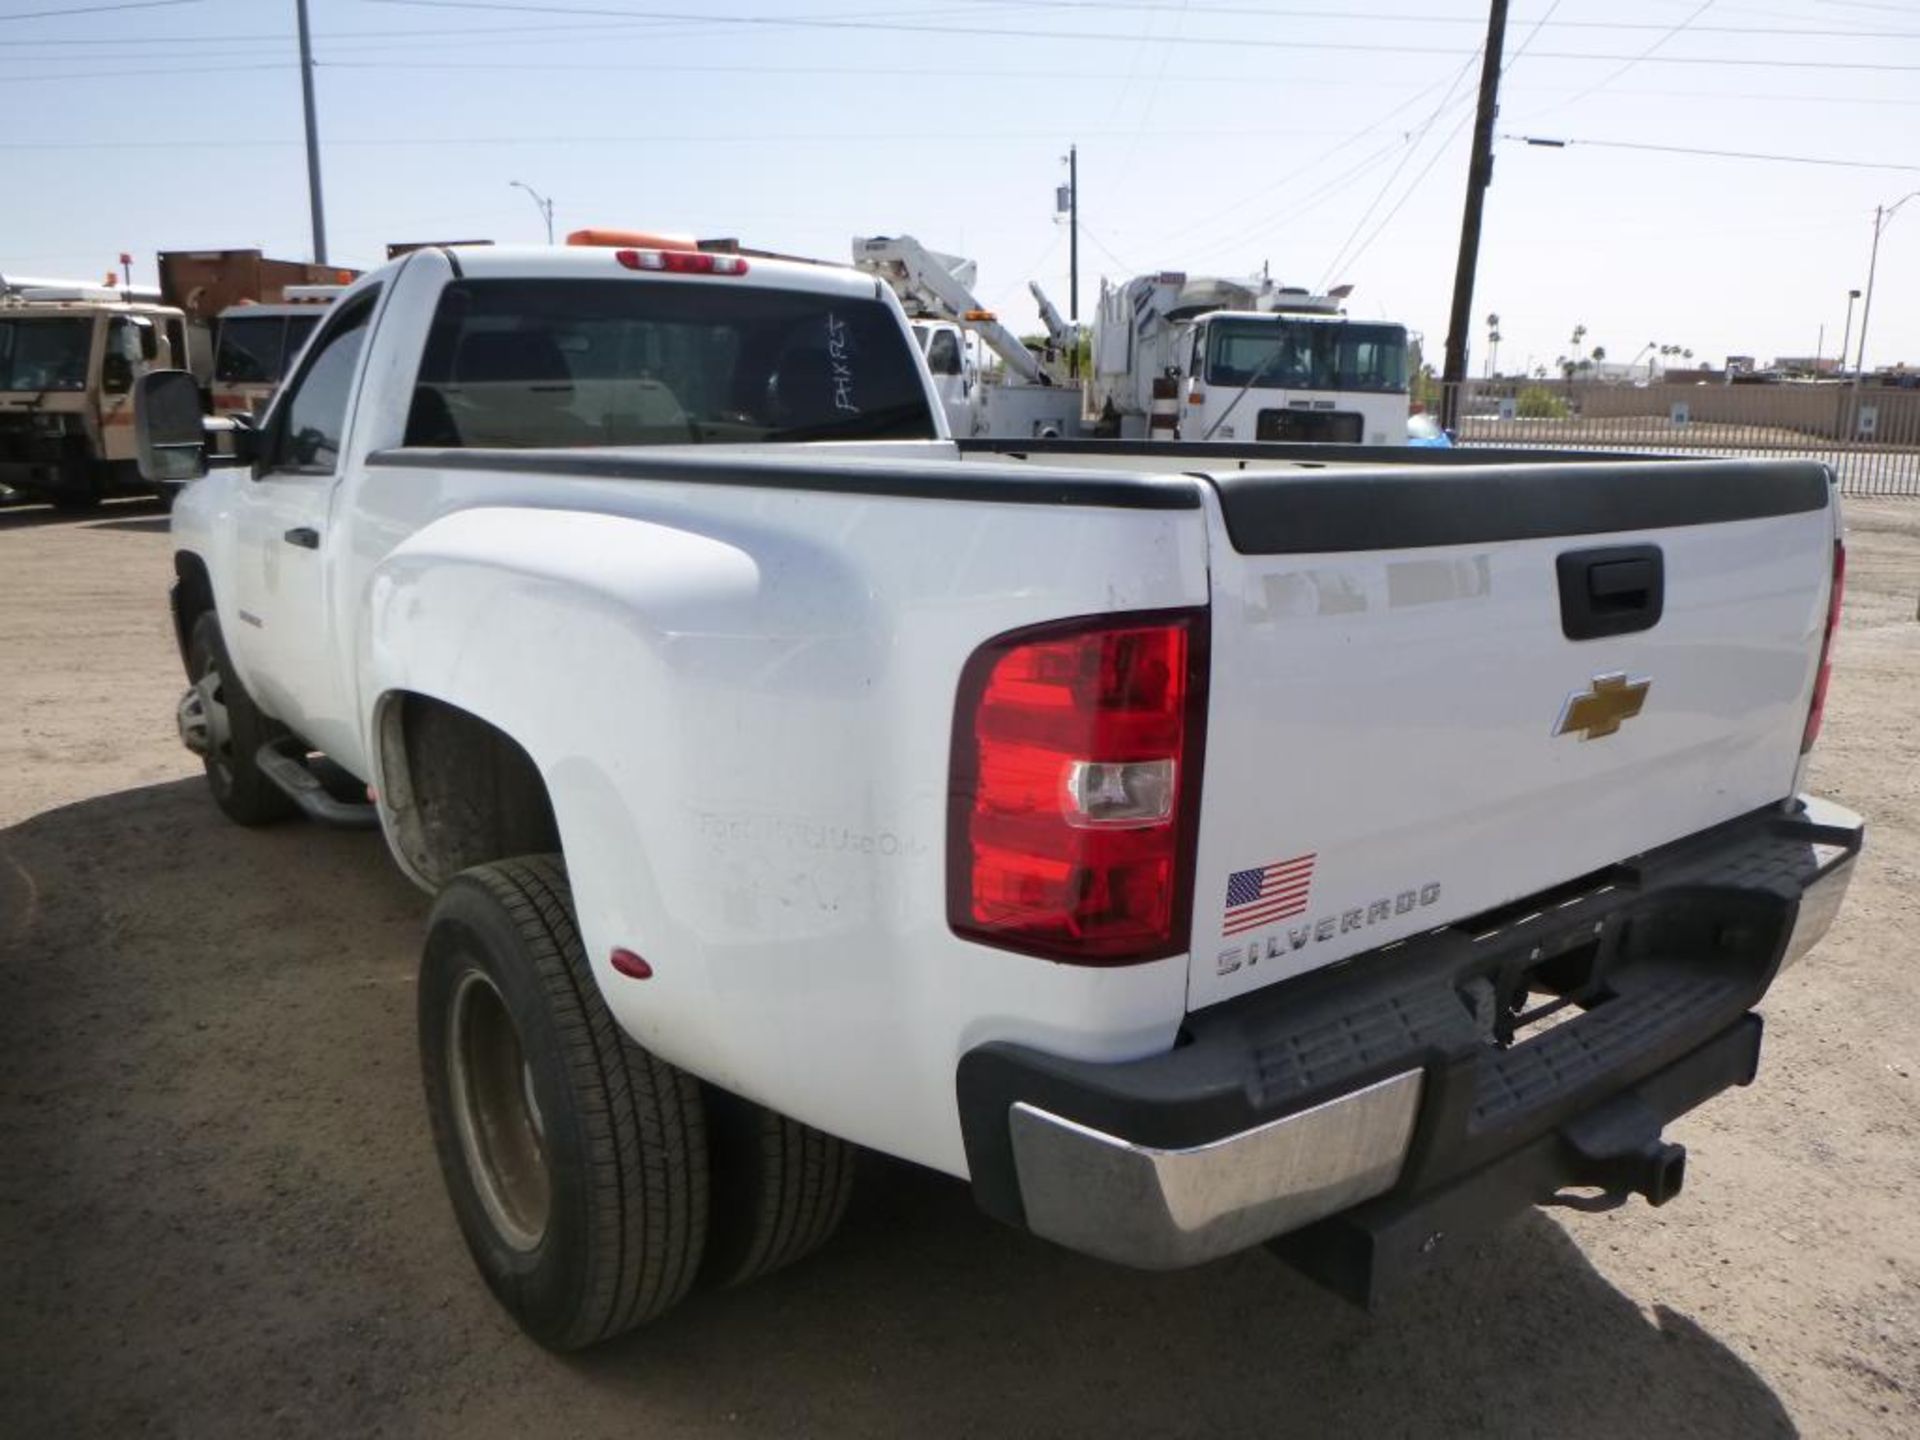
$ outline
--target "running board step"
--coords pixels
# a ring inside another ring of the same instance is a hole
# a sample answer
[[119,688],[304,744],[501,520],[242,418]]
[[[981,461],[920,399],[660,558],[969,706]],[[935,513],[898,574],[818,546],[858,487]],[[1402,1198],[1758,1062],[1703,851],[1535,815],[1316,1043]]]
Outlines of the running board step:
[[350,828],[371,828],[379,825],[379,810],[374,804],[343,801],[331,793],[309,767],[301,742],[290,736],[261,745],[255,757],[255,765],[272,783],[294,801],[307,816],[322,823]]

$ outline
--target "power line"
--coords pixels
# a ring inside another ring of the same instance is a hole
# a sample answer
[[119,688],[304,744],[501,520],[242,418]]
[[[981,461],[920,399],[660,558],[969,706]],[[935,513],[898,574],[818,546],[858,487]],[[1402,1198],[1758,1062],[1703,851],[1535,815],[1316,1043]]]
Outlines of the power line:
[[[1409,109],[1441,86],[1436,80],[1425,86],[1317,157],[1291,169],[1282,177],[1254,192],[1243,196],[1217,209],[1195,218],[1161,237],[1157,244],[1166,245],[1213,225],[1226,216],[1245,209],[1274,192],[1295,186],[1302,175],[1310,173],[1375,132],[1404,111]],[[1360,164],[1368,170],[1396,148],[1399,142],[1395,140]],[[1290,196],[1290,205],[1299,203],[1297,197]],[[1259,223],[1261,227],[1272,222],[1270,218]],[[1271,85],[1271,76],[1260,82]],[[1330,83],[1309,81],[1293,83]]]
[[[1238,5],[1200,6],[1185,12],[1194,16],[1208,16],[1447,25],[1478,27],[1484,25],[1484,16],[1397,12],[1373,12]],[[1920,30],[1875,30],[1731,25],[1688,26],[1689,33],[1844,38],[1920,38]],[[1104,13],[1114,11],[1159,11],[1174,8],[1167,0],[996,0],[1000,4],[1019,9],[1043,9]],[[1552,28],[1611,31],[1666,31],[1673,28],[1665,23],[1570,19],[1550,21]],[[1873,7],[1898,13],[1912,14],[1912,10],[1897,6]]]
[[1319,283],[1319,288],[1324,289],[1333,274],[1346,258],[1346,252],[1391,189],[1408,162],[1423,143],[1434,125],[1451,104],[1460,84],[1471,71],[1480,53],[1478,48],[1456,72],[1440,102],[1415,131],[1411,132],[1400,158],[1336,251]]
[[1268,239],[1363,181],[1398,151],[1402,142],[1396,139],[1357,162],[1352,168],[1331,178],[1301,196],[1290,198],[1284,210],[1270,213],[1252,225],[1223,239],[1203,243],[1200,255],[1221,254],[1238,249],[1257,239]]
[[[1084,31],[1023,29],[1011,30],[996,27],[786,16],[724,16],[674,11],[642,11],[581,6],[536,6],[512,0],[366,0],[373,4],[442,9],[604,16],[632,19],[651,19],[748,28],[848,30],[933,35],[977,36],[1002,41],[1059,39],[1080,43],[1136,43],[1136,36]],[[1534,58],[1591,63],[1636,60],[1640,63],[1709,66],[1844,70],[1894,73],[1920,71],[1920,64],[1906,64],[1727,57],[1634,56],[1575,52],[1538,52]],[[1161,44],[1217,48],[1463,56],[1471,51],[1437,49],[1431,46],[1238,37],[1174,36],[1161,40]]]
[[0,23],[134,10],[174,7],[181,5],[201,3],[201,0],[126,0],[126,3],[103,4],[18,13],[0,16]]
[[[1387,228],[1435,168],[1471,117],[1463,117],[1448,134],[1401,196],[1364,241],[1350,255],[1346,249],[1365,222],[1365,214],[1328,267],[1320,283],[1322,289],[1332,280],[1334,271],[1342,266],[1353,267]],[[1501,67],[1500,74],[1502,81],[1525,55],[1554,16],[1563,0],[1553,1]],[[1391,178],[1368,211],[1368,216],[1391,186]],[[1455,86],[1473,65],[1470,59],[1455,81]],[[1441,111],[1437,110],[1428,123],[1428,129],[1438,118]],[[1413,152],[1410,148],[1405,157],[1410,159]]]
[[[645,134],[448,136],[328,139],[327,147],[382,148],[597,144],[690,143],[703,140],[719,144],[846,143],[874,139],[874,131],[868,129],[841,132],[719,133],[704,131],[677,133],[656,132]],[[172,140],[133,139],[59,142],[0,141],[0,151],[53,150],[130,150],[224,148],[280,148],[304,146],[303,139],[184,138]],[[1058,127],[1024,131],[960,132],[950,129],[922,132],[888,131],[888,139],[918,143],[946,142],[956,144],[1018,140],[1050,140],[1057,137]],[[1164,131],[1175,138],[1212,139],[1246,136],[1274,138],[1321,137],[1335,132],[1309,130],[1232,128]],[[1128,130],[1091,132],[1111,139],[1125,136]]]
[[1714,4],[1716,0],[1703,0],[1698,6],[1679,22],[1666,30],[1639,55],[1627,61],[1603,78],[1554,108],[1576,104],[1598,92],[1631,71],[1639,63],[1653,57],[1654,53],[1671,40],[1684,32]]
[[1883,170],[1920,173],[1920,165],[1851,160],[1847,159],[1617,141],[1571,138],[1562,139],[1502,133],[1500,139],[1549,148],[1565,148],[1578,146],[1797,164],[1837,168]]
[[1124,272],[1135,272],[1138,268],[1119,256],[1082,221],[1080,226],[1082,234],[1091,241],[1096,248]]
[[[39,73],[17,76],[0,76],[6,85],[69,81],[104,78],[121,78],[153,74],[151,64],[143,67],[47,74]],[[223,64],[220,71],[223,75],[236,72],[298,69],[298,61],[289,60],[282,62],[271,62],[236,64]],[[42,148],[30,145],[22,148]]]
[[[653,38],[661,22],[644,20],[606,21],[560,25],[494,25],[477,31],[469,27],[426,27],[315,32],[317,44],[396,42],[455,37],[484,44],[497,35],[502,43],[524,43],[517,36],[617,30],[644,31],[633,38]],[[1236,7],[1210,7],[1185,12],[1197,16],[1214,14],[1266,18],[1308,18],[1332,23],[1481,25],[1482,19],[1468,16],[1439,16],[1389,11],[1325,11]],[[280,41],[290,38],[283,32],[228,33],[177,35],[106,35],[0,40],[0,46],[76,47],[119,45],[187,47],[211,43]],[[1825,28],[1695,24],[1687,27],[1688,35],[1725,34],[1753,37],[1920,40],[1920,30],[1849,30]],[[1045,5],[1070,11],[1159,10],[1176,8],[1171,4],[1121,0],[995,0],[1008,7]],[[1554,19],[1549,28],[1606,31],[1667,31],[1673,27],[1660,23]],[[164,4],[199,3],[195,0],[152,0]],[[1570,58],[1625,59],[1617,56],[1566,56]]]

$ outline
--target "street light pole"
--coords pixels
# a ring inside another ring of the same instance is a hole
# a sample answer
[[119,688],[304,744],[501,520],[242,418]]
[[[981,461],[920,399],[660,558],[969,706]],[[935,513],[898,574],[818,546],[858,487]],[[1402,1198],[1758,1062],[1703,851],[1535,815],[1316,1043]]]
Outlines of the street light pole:
[[1920,190],[1903,196],[1890,205],[1876,207],[1869,272],[1862,308],[1862,325],[1856,362],[1855,387],[1861,386],[1864,369],[1864,359],[1877,265],[1877,256],[1881,234],[1886,224],[1904,204],[1920,195]]
[[554,243],[553,226],[553,203],[550,198],[542,196],[529,185],[524,182],[515,180],[510,182],[510,187],[523,189],[531,197],[543,216],[547,235],[547,242],[550,246]]
[[297,21],[303,96],[306,148],[314,261],[320,265],[328,262],[318,146],[312,51],[309,25],[307,0],[296,0]]

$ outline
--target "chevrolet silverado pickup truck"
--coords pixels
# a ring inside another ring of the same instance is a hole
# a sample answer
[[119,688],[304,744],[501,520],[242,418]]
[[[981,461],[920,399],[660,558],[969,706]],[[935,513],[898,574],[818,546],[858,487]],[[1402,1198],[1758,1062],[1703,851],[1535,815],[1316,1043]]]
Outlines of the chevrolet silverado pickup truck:
[[481,1275],[527,1333],[555,1349],[586,1346],[661,1314],[697,1283],[735,1284],[801,1257],[833,1231],[863,1147],[961,1177],[990,1214],[1082,1253],[1137,1267],[1181,1267],[1264,1244],[1362,1303],[1524,1204],[1669,1201],[1685,1173],[1668,1121],[1757,1073],[1761,996],[1829,927],[1863,838],[1858,817],[1796,792],[1823,710],[1844,564],[1837,496],[1819,464],[1104,442],[956,445],[893,296],[853,270],[666,246],[418,250],[343,292],[259,424],[229,430],[233,459],[214,464],[189,378],[145,377],[138,436],[150,479],[185,484],[173,513],[174,619],[189,684],[177,718],[222,810],[244,825],[295,814],[378,826],[400,869],[436,897],[418,971],[418,1033],[428,1114],[453,1209]]

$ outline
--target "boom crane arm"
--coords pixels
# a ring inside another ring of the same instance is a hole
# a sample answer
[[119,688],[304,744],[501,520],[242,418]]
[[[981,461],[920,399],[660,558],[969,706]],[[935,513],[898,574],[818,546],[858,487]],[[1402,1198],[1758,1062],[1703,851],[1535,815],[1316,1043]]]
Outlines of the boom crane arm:
[[1038,307],[1040,317],[1054,347],[1063,353],[1071,353],[1081,333],[1078,325],[1065,321],[1037,282],[1029,281],[1029,289]]
[[932,252],[911,236],[855,238],[851,246],[855,265],[883,280],[895,292],[910,315],[947,320],[973,330],[1023,383],[1050,386],[1055,381],[1024,344],[977,301],[970,288],[973,262]]

